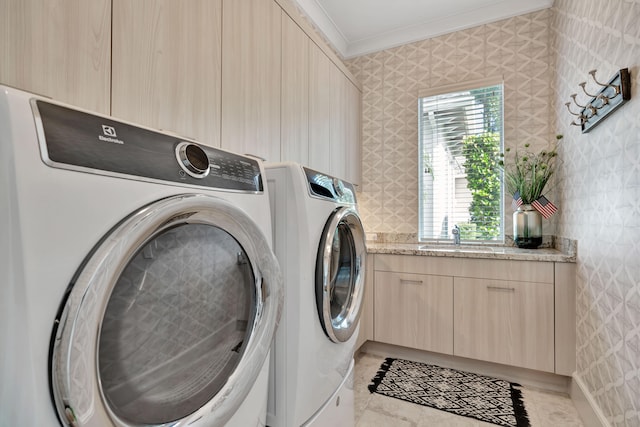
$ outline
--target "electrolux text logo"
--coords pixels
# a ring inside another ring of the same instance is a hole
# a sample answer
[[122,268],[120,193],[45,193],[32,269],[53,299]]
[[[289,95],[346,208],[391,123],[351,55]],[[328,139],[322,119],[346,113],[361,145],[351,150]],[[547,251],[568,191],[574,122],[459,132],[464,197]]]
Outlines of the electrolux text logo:
[[98,138],[100,141],[109,142],[117,144],[124,144],[123,140],[117,138],[116,129],[112,126],[107,125],[103,124],[102,127],[102,131],[103,135],[98,135]]

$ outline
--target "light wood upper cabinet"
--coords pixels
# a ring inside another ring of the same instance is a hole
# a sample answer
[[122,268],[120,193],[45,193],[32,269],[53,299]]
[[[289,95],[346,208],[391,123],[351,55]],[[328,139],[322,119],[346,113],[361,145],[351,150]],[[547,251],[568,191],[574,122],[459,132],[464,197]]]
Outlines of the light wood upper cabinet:
[[330,129],[330,154],[332,174],[343,179],[347,179],[347,161],[346,157],[348,142],[348,123],[349,99],[348,86],[350,83],[346,77],[337,67],[333,66],[330,73],[331,112]]
[[222,0],[189,0],[188,5],[171,0],[113,0],[113,57],[112,114],[137,123],[174,132],[212,146],[220,146],[221,26]]
[[347,169],[345,178],[350,182],[356,185],[361,185],[362,177],[362,143],[361,138],[362,132],[361,128],[362,120],[362,95],[360,90],[351,82],[347,80],[347,118],[346,122],[347,126],[346,132],[347,136],[346,157],[346,165]]
[[312,43],[310,53],[309,122],[309,163],[312,168],[322,171],[355,184],[361,184],[360,125],[361,92],[347,77],[322,51],[319,47]]
[[309,72],[309,46],[311,42],[309,38],[303,31],[289,16],[282,12],[282,69],[281,144],[281,160],[296,162],[305,165],[309,165],[309,83],[310,79]]
[[[312,168],[346,180],[357,185],[361,184],[361,149],[360,145],[361,125],[361,89],[351,73],[321,37],[300,14],[294,4],[288,0],[275,0],[282,8],[284,13],[292,18],[309,38],[309,100],[308,145],[309,159],[307,164]],[[283,160],[288,160],[289,155],[284,151],[287,143],[283,134]],[[287,131],[288,122],[283,116],[283,132]],[[283,99],[283,113],[288,107]],[[283,64],[287,63],[283,56]]]
[[223,0],[222,71],[222,128],[221,147],[242,154],[252,154],[270,161],[280,161],[281,53],[281,8],[271,0]]
[[331,107],[331,70],[333,65],[330,60],[316,44],[310,43],[310,54],[309,119],[309,167],[322,172],[331,173],[332,169],[331,164]]
[[171,0],[106,0],[53,2],[42,0],[3,0],[0,18],[4,34],[0,39],[0,83],[48,96],[58,100],[153,128],[160,129],[243,154],[252,154],[270,161],[295,161],[356,184],[360,183],[360,90],[352,75],[316,32],[287,0],[190,0],[186,2]]
[[361,129],[361,92],[338,67],[334,66],[331,69],[331,116],[330,127],[331,131],[330,148],[331,169],[333,174],[354,184],[361,185],[361,143],[360,139]]
[[0,83],[40,94],[93,111],[108,114],[110,102],[111,4],[109,0],[71,0],[60,2],[45,0],[3,0],[0,12],[0,25],[2,33],[0,40]]

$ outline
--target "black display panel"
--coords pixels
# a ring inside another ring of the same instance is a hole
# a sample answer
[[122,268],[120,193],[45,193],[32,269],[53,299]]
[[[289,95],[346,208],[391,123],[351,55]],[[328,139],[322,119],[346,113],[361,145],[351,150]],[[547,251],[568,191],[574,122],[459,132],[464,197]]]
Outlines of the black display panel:
[[195,178],[186,173],[176,159],[176,147],[185,139],[145,129],[104,117],[79,111],[40,100],[35,101],[36,111],[40,118],[44,135],[39,135],[40,143],[47,149],[42,151],[45,163],[53,167],[61,167],[73,170],[74,166],[91,169],[89,172],[109,174],[122,174],[135,177],[220,189],[259,192],[263,190],[263,182],[258,161],[250,158],[189,141],[204,150],[209,159],[210,171],[205,178]]

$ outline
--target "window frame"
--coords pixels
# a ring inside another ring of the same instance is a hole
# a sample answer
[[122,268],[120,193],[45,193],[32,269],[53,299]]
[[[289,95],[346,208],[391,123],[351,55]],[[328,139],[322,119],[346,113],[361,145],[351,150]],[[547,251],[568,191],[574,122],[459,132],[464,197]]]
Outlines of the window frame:
[[[425,168],[423,144],[422,113],[420,109],[423,98],[456,93],[457,92],[470,91],[500,85],[502,86],[502,109],[501,113],[502,121],[502,128],[500,138],[500,152],[504,152],[505,144],[505,111],[506,88],[503,75],[484,79],[463,82],[431,88],[419,91],[416,102],[418,115],[418,223],[418,239],[420,242],[439,243],[452,243],[454,238],[448,238],[424,237],[424,224],[423,211],[425,201],[423,197]],[[499,234],[495,239],[487,240],[467,240],[463,239],[460,241],[466,244],[482,245],[503,244],[505,241],[506,222],[504,201],[505,193],[504,175],[500,175],[500,201],[499,205],[500,225],[500,230]],[[454,228],[452,224],[448,224],[448,228]],[[449,229],[447,235],[451,234]]]

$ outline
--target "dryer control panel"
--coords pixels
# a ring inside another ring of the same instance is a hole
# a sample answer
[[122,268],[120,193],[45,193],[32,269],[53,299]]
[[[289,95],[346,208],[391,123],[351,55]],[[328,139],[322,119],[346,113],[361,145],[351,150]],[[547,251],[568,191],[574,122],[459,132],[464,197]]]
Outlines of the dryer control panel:
[[339,203],[354,205],[356,204],[355,188],[352,184],[326,174],[304,167],[303,168],[307,179],[310,195],[321,198],[330,200]]
[[112,118],[88,113],[46,101],[33,99],[32,104],[37,127],[42,159],[48,166],[132,179],[168,181],[180,184],[228,190],[255,192],[263,192],[263,180],[258,160],[208,146],[176,136],[118,121]]

